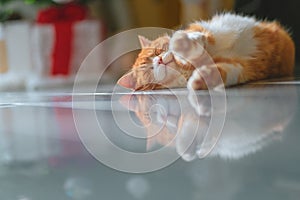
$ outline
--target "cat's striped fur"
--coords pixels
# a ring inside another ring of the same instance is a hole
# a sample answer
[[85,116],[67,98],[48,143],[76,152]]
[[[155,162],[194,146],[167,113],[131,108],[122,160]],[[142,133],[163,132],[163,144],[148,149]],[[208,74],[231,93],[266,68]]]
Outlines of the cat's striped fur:
[[187,87],[194,89],[206,89],[210,86],[215,87],[223,82],[225,86],[230,86],[253,81],[276,77],[287,76],[291,76],[293,72],[295,56],[295,48],[294,43],[289,34],[278,22],[259,21],[253,18],[228,13],[214,16],[210,21],[200,21],[190,24],[187,29],[177,31],[171,36],[163,36],[151,41],[141,36],[139,37],[142,49],[131,71],[122,77],[118,83],[122,86],[136,90],[158,89],[165,88]]

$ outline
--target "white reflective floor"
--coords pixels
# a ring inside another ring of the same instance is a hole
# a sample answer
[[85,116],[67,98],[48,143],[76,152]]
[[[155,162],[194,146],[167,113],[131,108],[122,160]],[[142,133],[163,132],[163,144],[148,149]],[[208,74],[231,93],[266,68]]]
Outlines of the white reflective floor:
[[[93,94],[83,92],[72,95],[72,90],[60,90],[44,92],[0,93],[0,200],[56,200],[80,199],[84,200],[113,199],[199,199],[207,200],[216,199],[230,200],[265,199],[277,200],[288,199],[297,200],[300,196],[300,137],[299,133],[300,115],[299,97],[300,87],[297,81],[286,80],[279,83],[265,82],[232,88],[226,90],[226,107],[214,106],[208,93],[201,91],[191,98],[186,90],[164,91],[131,94],[123,91],[112,93],[110,87],[99,89]],[[139,161],[115,151],[107,140],[124,151],[147,155],[165,148],[165,152],[154,158]],[[226,113],[224,125],[221,132],[209,128],[213,118],[219,123]],[[149,171],[159,168],[155,172],[136,174],[119,172],[112,167],[124,171]]]

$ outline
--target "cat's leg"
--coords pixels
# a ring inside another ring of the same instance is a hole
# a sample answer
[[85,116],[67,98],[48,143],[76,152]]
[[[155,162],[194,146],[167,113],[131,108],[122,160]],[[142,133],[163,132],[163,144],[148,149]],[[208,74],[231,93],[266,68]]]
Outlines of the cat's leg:
[[211,65],[205,65],[195,69],[192,75],[188,81],[187,86],[190,89],[198,90],[212,88],[216,87],[223,84],[226,86],[236,85],[242,83],[243,71],[243,67],[241,64],[232,62],[233,63],[227,62],[229,63],[218,63]]
[[179,61],[183,64],[192,63],[190,64],[194,65],[199,62],[202,57],[206,52],[205,51],[205,37],[203,33],[199,32],[183,31],[176,31],[170,40],[169,49],[174,55],[174,58],[178,61]]
[[188,81],[187,87],[191,89],[196,89],[196,90],[212,88],[224,84],[224,86],[229,86],[239,84],[242,79],[240,79],[241,75],[243,72],[243,60],[230,59],[222,58],[213,59],[206,51],[206,46],[209,41],[208,36],[204,33],[200,31],[177,31],[171,38],[169,46],[169,50],[173,53],[175,60],[184,65],[193,65],[195,69]]

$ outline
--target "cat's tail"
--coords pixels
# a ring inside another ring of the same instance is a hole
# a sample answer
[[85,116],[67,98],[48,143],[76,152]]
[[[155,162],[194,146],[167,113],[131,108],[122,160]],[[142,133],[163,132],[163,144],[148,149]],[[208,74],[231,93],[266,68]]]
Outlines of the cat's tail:
[[282,49],[282,54],[280,66],[281,66],[280,73],[286,75],[292,75],[294,74],[295,58],[295,45],[293,40],[288,32],[283,29],[282,29],[280,34],[282,34],[282,40],[281,44],[282,46],[281,51]]

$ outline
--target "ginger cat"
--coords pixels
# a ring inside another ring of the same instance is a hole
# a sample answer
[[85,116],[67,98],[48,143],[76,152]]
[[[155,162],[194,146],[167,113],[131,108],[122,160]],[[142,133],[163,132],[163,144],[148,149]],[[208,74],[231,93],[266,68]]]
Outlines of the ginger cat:
[[200,21],[190,24],[188,28],[184,30],[178,30],[171,36],[166,35],[151,41],[140,35],[139,38],[142,49],[130,72],[121,77],[117,84],[135,90],[142,90],[186,87],[197,90],[202,89],[206,89],[220,85],[230,86],[269,78],[293,75],[294,62],[295,58],[295,46],[293,41],[285,29],[278,22],[273,22],[259,21],[253,18],[228,13],[214,16],[210,21]]

